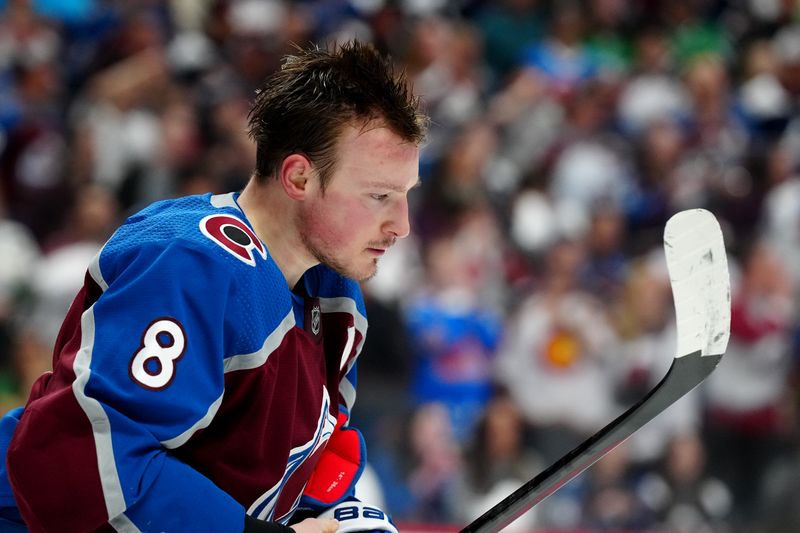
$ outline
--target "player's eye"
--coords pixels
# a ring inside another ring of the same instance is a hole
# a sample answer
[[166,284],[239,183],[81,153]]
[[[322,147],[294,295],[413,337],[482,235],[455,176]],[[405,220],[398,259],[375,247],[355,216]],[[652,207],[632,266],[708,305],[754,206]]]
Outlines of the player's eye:
[[370,194],[370,197],[378,201],[384,201],[390,196],[387,194]]

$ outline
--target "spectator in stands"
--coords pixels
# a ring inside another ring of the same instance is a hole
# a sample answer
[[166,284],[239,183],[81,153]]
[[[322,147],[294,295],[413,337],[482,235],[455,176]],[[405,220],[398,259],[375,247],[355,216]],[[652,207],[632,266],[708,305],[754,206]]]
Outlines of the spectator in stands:
[[[469,523],[533,477],[545,467],[532,450],[526,447],[526,433],[524,421],[515,403],[501,392],[491,400],[477,424],[470,441],[464,452],[463,468],[458,475],[451,492],[450,502],[452,516],[461,523]],[[524,514],[509,527],[509,531],[530,531],[536,524],[536,511]]]
[[20,374],[18,348],[20,342],[19,327],[32,304],[31,287],[35,280],[34,274],[41,257],[40,248],[29,229],[22,224],[7,217],[2,196],[0,192],[0,255],[3,259],[0,263],[0,407],[11,408],[20,401]]
[[768,468],[782,455],[789,422],[785,406],[791,397],[789,388],[791,323],[794,312],[791,281],[770,245],[757,240],[743,252],[741,280],[732,287],[731,336],[724,362],[707,381],[706,443],[713,452],[709,454],[709,471],[730,486],[733,496],[733,519],[744,528],[758,523],[756,511],[760,491]]
[[507,389],[533,431],[533,443],[545,463],[551,463],[612,419],[614,412],[612,377],[609,362],[617,340],[599,300],[575,286],[585,250],[580,242],[561,241],[550,250],[542,284],[527,295],[508,321],[502,344],[498,352],[496,366],[496,380]]
[[521,65],[527,68],[533,68],[544,76],[548,89],[554,94],[560,97],[569,97],[582,85],[595,78],[600,70],[597,59],[583,41],[585,29],[585,20],[584,13],[577,2],[569,1],[555,4],[547,33],[543,39],[531,42],[522,52]]
[[463,467],[450,416],[446,407],[438,403],[429,403],[422,406],[414,412],[409,429],[409,437],[411,452],[411,464],[406,482],[413,505],[406,518],[424,522],[450,522],[455,518],[449,514],[448,497],[457,476]]
[[501,317],[480,295],[481,282],[486,278],[481,275],[481,265],[471,261],[468,244],[469,232],[439,236],[426,245],[426,262],[429,282],[405,301],[404,317],[414,361],[412,384],[416,406],[436,402],[445,405],[456,439],[465,443],[492,394],[492,364],[501,333]]
[[485,45],[485,62],[492,72],[496,86],[502,86],[506,76],[512,72],[517,65],[525,45],[542,37],[545,20],[543,14],[543,3],[539,0],[503,0],[496,2],[485,2],[473,20],[475,24],[481,32]]
[[727,530],[731,524],[730,519],[734,504],[729,488],[722,481],[709,475],[706,466],[707,451],[699,435],[692,433],[677,436],[671,441],[662,463],[657,469],[645,475],[640,482],[636,492],[647,505],[653,517],[650,527],[682,533],[709,533]]
[[591,531],[608,531],[613,532],[629,530],[644,530],[651,526],[650,516],[637,491],[635,472],[631,468],[627,446],[622,444],[600,460],[577,481],[582,484],[583,498],[583,512],[581,518],[581,526]]

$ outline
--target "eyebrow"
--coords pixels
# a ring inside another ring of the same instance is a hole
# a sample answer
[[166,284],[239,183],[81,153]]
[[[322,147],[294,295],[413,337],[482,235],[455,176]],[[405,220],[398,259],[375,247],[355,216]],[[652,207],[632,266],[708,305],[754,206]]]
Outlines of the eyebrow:
[[[367,187],[373,188],[377,188],[388,189],[396,192],[403,193],[407,191],[404,187],[391,184],[385,182],[377,181],[374,181],[367,183]],[[409,190],[417,188],[422,185],[422,181],[418,175],[416,182],[409,189]]]

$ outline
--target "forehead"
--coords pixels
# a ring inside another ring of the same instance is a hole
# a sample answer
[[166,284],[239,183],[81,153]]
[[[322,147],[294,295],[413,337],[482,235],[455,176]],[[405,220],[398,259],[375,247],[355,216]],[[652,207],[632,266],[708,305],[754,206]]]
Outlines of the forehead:
[[348,125],[343,128],[338,141],[338,148],[339,164],[345,167],[353,165],[359,166],[368,165],[375,167],[375,171],[399,164],[417,164],[419,155],[419,147],[413,143],[407,142],[388,128],[375,123],[355,126]]
[[372,180],[384,180],[407,189],[416,182],[419,170],[419,148],[416,144],[405,141],[388,128],[373,123],[362,126],[345,126],[339,138],[337,172],[353,178],[360,178]]

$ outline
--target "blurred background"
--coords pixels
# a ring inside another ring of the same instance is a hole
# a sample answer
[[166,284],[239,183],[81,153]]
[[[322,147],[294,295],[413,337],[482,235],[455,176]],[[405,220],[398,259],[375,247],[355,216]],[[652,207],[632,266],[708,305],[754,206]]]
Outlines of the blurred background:
[[704,207],[720,218],[729,250],[733,289],[732,330],[727,357],[708,381],[508,529],[520,531],[800,532],[800,450],[798,377],[800,250],[800,8],[794,0],[327,0],[0,0],[0,406],[5,410],[24,402],[30,382],[50,365],[52,343],[91,258],[123,218],[154,200],[180,195],[241,189],[253,168],[254,147],[246,135],[246,113],[255,89],[295,43],[330,43],[358,37],[389,53],[407,72],[433,121],[422,155],[421,186],[410,199],[414,233],[385,256],[379,275],[364,286],[371,328],[360,363],[359,397],[353,417],[368,439],[369,469],[359,491],[392,512],[404,531],[456,531],[615,417],[661,380],[675,353],[674,315],[661,244],[664,222],[679,209]]

